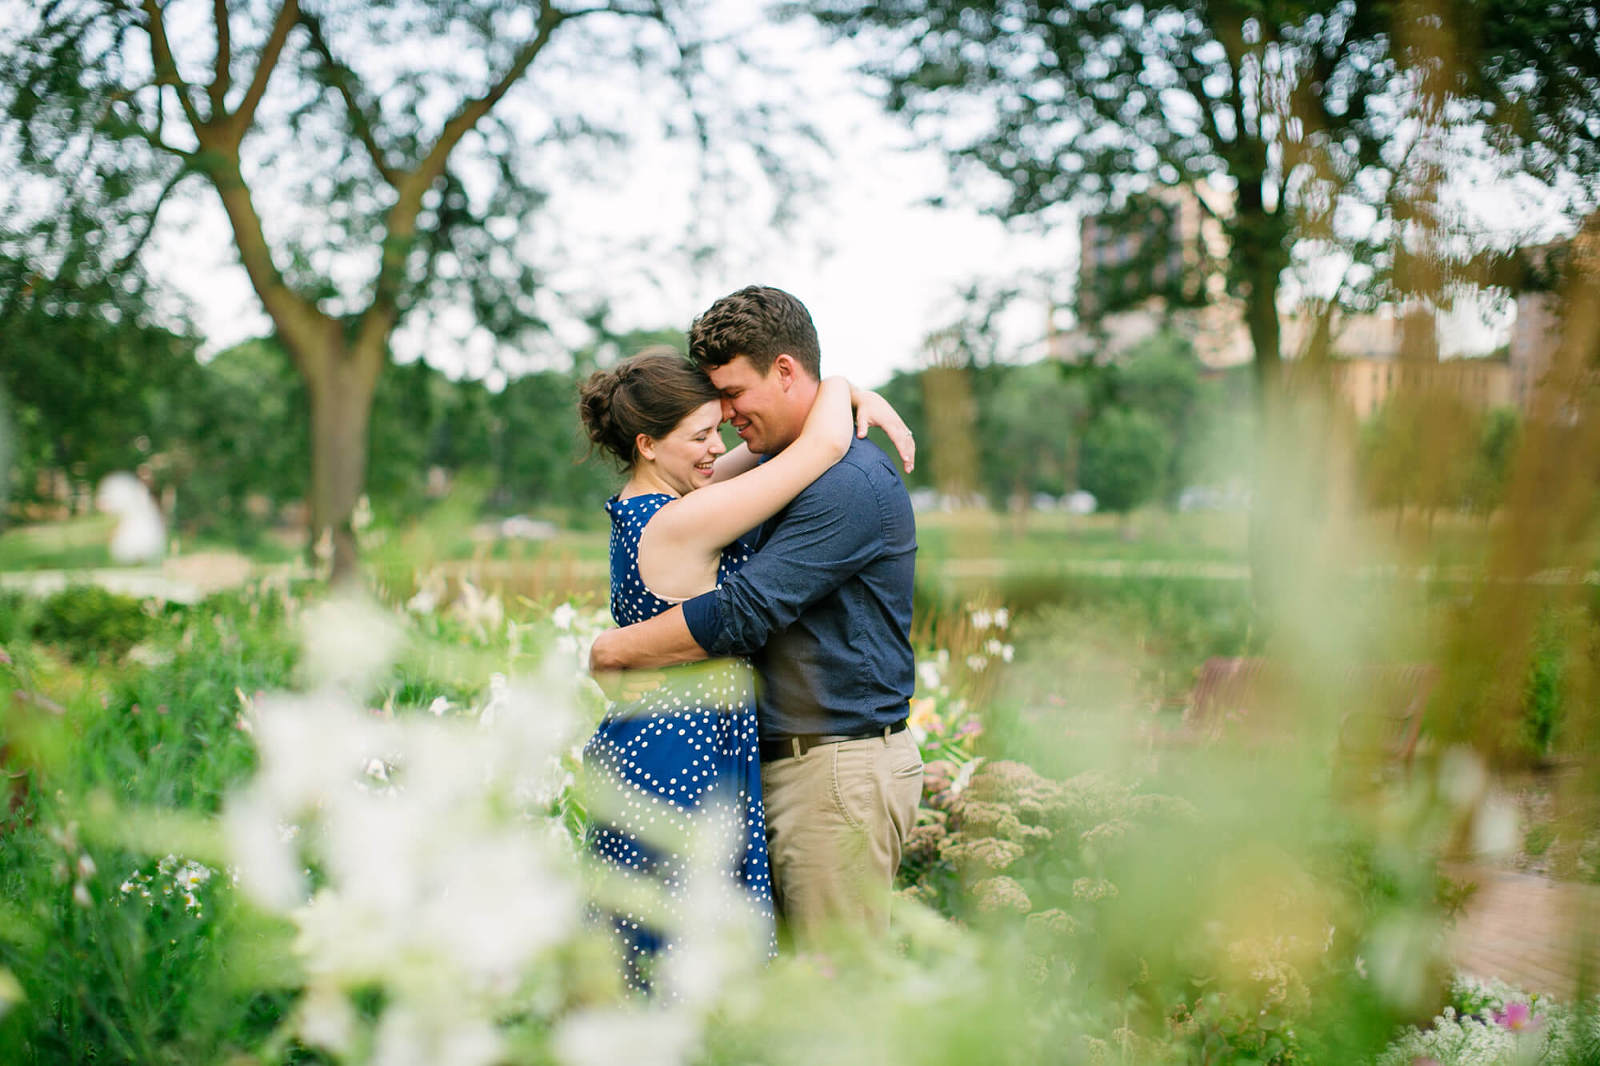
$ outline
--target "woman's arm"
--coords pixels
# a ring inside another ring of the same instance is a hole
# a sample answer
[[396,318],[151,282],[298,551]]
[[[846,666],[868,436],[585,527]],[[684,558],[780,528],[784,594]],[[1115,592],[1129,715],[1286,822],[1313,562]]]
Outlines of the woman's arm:
[[651,518],[640,538],[638,560],[641,577],[653,592],[668,597],[691,596],[707,590],[715,583],[715,563],[722,548],[779,511],[849,450],[853,425],[848,384],[842,377],[825,378],[799,437],[772,458],[734,480],[711,484],[667,504]]
[[718,457],[714,464],[713,483],[726,481],[755,468],[759,463],[759,456],[751,452],[747,444],[742,442],[731,450]]
[[874,391],[860,389],[851,385],[851,401],[856,410],[856,437],[866,438],[869,427],[875,425],[883,428],[890,442],[901,458],[905,472],[913,472],[915,460],[915,443],[912,432],[900,416],[886,400]]
[[[874,391],[862,389],[852,384],[850,388],[850,402],[856,413],[856,437],[865,438],[871,425],[882,428],[901,459],[906,473],[914,470],[916,445],[912,432],[898,413],[883,397]],[[753,469],[759,464],[759,456],[751,452],[748,445],[741,443],[717,459],[714,466],[713,483],[729,480]]]

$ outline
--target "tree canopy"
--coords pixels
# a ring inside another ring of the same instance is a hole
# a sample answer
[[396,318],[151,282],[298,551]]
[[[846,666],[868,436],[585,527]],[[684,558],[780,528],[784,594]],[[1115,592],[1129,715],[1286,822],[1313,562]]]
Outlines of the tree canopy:
[[[349,516],[366,483],[370,410],[395,330],[405,316],[432,316],[445,325],[465,316],[501,341],[527,344],[568,308],[546,279],[563,257],[556,220],[539,211],[554,180],[600,180],[615,148],[646,125],[674,143],[718,149],[729,185],[792,168],[779,112],[763,94],[724,91],[708,71],[741,69],[701,32],[694,0],[508,3],[503,0],[411,0],[391,6],[344,0],[193,4],[172,0],[65,0],[30,11],[19,31],[0,43],[9,83],[0,93],[0,148],[13,154],[20,178],[3,198],[8,218],[0,253],[52,267],[73,257],[111,283],[140,260],[162,207],[194,186],[222,210],[238,259],[306,389],[310,428],[312,529],[333,538],[335,573],[348,573],[355,559]],[[725,157],[759,139],[741,167]]]
[[948,149],[982,202],[1003,216],[1050,218],[1059,206],[1121,209],[1153,188],[1213,183],[1232,201],[1218,213],[1230,246],[1230,289],[1243,299],[1259,374],[1271,380],[1280,357],[1277,297],[1297,239],[1324,241],[1348,251],[1363,242],[1378,256],[1365,287],[1436,295],[1450,270],[1438,261],[1471,253],[1438,233],[1449,224],[1442,194],[1449,130],[1468,130],[1503,166],[1542,180],[1582,186],[1577,202],[1592,202],[1600,154],[1600,29],[1592,4],[1559,0],[1533,8],[1510,0],[1440,0],[1436,3],[1360,3],[1353,0],[1269,0],[1263,3],[1176,2],[1154,7],[1111,3],[923,0],[831,0],[808,8],[841,35],[870,34],[870,72],[882,80],[884,104]]

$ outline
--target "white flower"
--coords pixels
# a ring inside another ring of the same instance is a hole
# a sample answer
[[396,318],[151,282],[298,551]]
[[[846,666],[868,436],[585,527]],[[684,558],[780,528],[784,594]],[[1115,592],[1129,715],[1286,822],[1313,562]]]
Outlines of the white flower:
[[381,670],[390,663],[403,638],[401,628],[392,615],[370,600],[356,595],[345,594],[334,597],[304,612],[301,620],[304,668],[313,686],[334,686],[355,690],[367,688]]
[[436,698],[428,705],[428,711],[436,717],[442,716],[454,708],[447,698],[441,696]]
[[1513,853],[1517,848],[1519,840],[1518,825],[1518,815],[1515,805],[1503,795],[1495,794],[1487,798],[1479,808],[1473,821],[1473,846],[1478,854],[1488,857],[1503,857]]
[[1001,629],[1007,628],[1009,624],[1009,610],[1003,606],[995,610],[993,619],[995,627]]
[[972,626],[977,629],[985,630],[993,627],[995,622],[995,613],[987,609],[975,609],[970,612],[969,616]]
[[0,968],[0,1017],[4,1016],[14,1004],[24,1001],[26,997],[20,983],[10,971]]
[[613,1066],[618,1063],[627,1063],[631,1066],[678,1066],[687,1061],[694,1050],[698,1035],[693,1020],[680,1011],[595,1009],[576,1012],[566,1018],[555,1034],[554,1048],[557,1058],[566,1066]]
[[577,615],[576,609],[569,603],[563,603],[555,608],[551,616],[551,621],[558,630],[570,630],[574,625]]
[[967,655],[966,664],[969,669],[975,672],[979,672],[983,670],[988,666],[989,662],[988,658],[982,655],[976,654]]

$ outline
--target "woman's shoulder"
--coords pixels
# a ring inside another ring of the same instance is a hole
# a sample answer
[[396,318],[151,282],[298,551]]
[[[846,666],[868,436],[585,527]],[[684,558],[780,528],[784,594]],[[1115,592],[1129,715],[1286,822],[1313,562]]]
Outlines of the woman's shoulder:
[[669,493],[643,493],[625,497],[619,495],[611,497],[605,504],[605,509],[612,519],[614,525],[622,524],[640,528],[663,507],[677,498]]

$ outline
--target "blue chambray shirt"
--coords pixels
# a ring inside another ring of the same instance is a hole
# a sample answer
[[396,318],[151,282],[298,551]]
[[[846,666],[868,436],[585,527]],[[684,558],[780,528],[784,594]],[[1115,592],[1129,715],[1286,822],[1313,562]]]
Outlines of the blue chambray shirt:
[[914,518],[907,491],[885,453],[869,441],[855,439],[845,456],[756,531],[751,543],[758,550],[744,567],[714,590],[684,602],[684,616],[694,640],[712,656],[743,655],[751,658],[760,680],[756,701],[762,737],[798,734],[850,734],[870,731],[903,719],[914,688],[914,658],[910,643],[916,543]]

